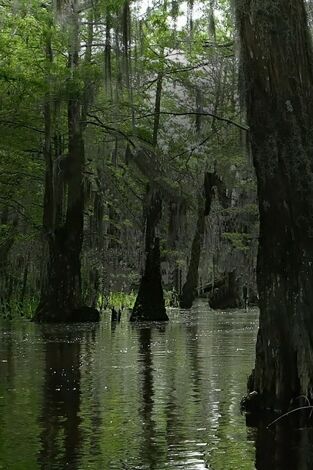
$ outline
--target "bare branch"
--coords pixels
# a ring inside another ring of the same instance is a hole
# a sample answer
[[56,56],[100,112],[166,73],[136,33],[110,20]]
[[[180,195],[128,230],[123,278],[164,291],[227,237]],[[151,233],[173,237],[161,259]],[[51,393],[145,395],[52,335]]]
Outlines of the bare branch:
[[101,121],[98,117],[90,114],[87,115],[96,121],[86,121],[82,122],[85,124],[89,124],[97,126],[107,130],[107,131],[121,135],[131,144],[134,149],[136,146],[134,143],[127,134],[120,130],[107,125]]
[[[240,129],[245,131],[249,131],[249,127],[247,125],[236,122],[231,119],[220,116],[215,114],[216,113],[204,112],[170,112],[162,111],[158,114],[162,115],[177,116],[202,116],[211,117],[215,119],[226,123],[234,126]],[[152,117],[156,114],[154,113],[150,113],[145,115],[137,117],[136,116],[137,121],[139,119],[149,118],[147,117]]]

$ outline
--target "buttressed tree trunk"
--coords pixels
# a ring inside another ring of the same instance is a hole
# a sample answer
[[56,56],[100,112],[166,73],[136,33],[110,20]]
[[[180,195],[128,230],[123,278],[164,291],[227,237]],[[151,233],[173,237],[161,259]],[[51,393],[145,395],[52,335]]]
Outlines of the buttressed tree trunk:
[[167,321],[168,317],[166,313],[165,303],[163,293],[160,265],[160,241],[156,234],[156,228],[162,213],[162,198],[157,190],[150,189],[148,192],[149,197],[147,204],[145,239],[145,244],[146,258],[144,272],[141,280],[137,297],[130,320],[133,321]]
[[248,391],[254,390],[258,393],[254,402],[255,407],[261,409],[286,410],[295,398],[303,395],[312,400],[313,395],[313,173],[313,67],[311,39],[309,34],[304,0],[236,0],[237,19],[240,32],[247,112],[254,163],[257,177],[260,218],[260,232],[257,277],[260,300],[260,323],[257,341],[255,368],[249,380]]
[[[167,321],[168,317],[166,311],[162,283],[160,255],[160,241],[156,234],[157,225],[160,221],[162,214],[162,196],[160,190],[156,189],[153,182],[147,185],[146,196],[145,219],[145,249],[146,255],[144,271],[143,275],[141,279],[138,293],[130,320],[133,321]],[[163,80],[163,73],[159,72],[157,79],[157,85],[154,110],[154,121],[152,143],[154,148],[157,148],[160,123],[160,115]],[[149,170],[150,176],[152,173],[151,168]]]
[[[68,66],[72,77],[69,90],[68,109],[68,155],[65,159],[64,174],[67,184],[67,209],[64,223],[57,225],[52,216],[54,195],[52,185],[50,184],[52,178],[50,160],[51,162],[51,112],[47,103],[45,109],[45,149],[47,170],[46,175],[44,218],[44,223],[49,250],[49,257],[47,269],[47,279],[42,288],[40,303],[37,309],[34,320],[41,322],[95,321],[99,319],[98,310],[87,307],[83,307],[81,295],[81,263],[80,259],[83,241],[84,199],[83,173],[85,161],[84,154],[84,144],[81,120],[81,94],[77,87],[75,79],[76,73],[79,63],[80,40],[79,35],[79,17],[77,0],[72,0],[72,11],[69,19],[71,40],[69,50]],[[47,55],[49,58],[49,48],[47,48]]]

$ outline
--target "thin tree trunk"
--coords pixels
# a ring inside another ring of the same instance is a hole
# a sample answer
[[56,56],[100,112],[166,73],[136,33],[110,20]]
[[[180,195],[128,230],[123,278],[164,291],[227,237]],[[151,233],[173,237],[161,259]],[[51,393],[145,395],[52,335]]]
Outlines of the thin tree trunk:
[[110,12],[108,10],[106,17],[106,34],[105,39],[104,62],[104,69],[105,89],[106,95],[111,99],[113,98],[112,79],[112,52],[111,54],[112,46],[111,42],[112,40],[111,35],[111,31],[112,21]]
[[[169,214],[168,237],[167,244],[169,249],[175,252],[179,247],[179,239],[181,234],[182,228],[182,220],[185,216],[185,205],[176,201],[171,201],[169,204]],[[180,295],[181,291],[180,280],[180,269],[175,259],[173,259],[170,264],[171,274],[170,273],[172,287],[176,294]]]
[[158,138],[160,123],[161,98],[162,94],[163,74],[162,72],[159,72],[157,78],[156,98],[155,99],[155,109],[154,120],[153,135],[152,143],[154,147],[156,147],[158,143]]
[[20,303],[20,307],[23,308],[23,305],[25,300],[27,288],[27,284],[29,271],[29,263],[30,261],[29,256],[28,256],[25,261],[25,263],[23,275],[22,285],[19,302]]
[[311,43],[303,0],[237,0],[237,14],[242,47],[242,60],[246,83],[245,87],[247,111],[253,157],[257,176],[260,218],[260,231],[257,278],[260,301],[260,323],[257,341],[255,369],[250,377],[248,386],[249,392],[256,391],[247,407],[260,409],[285,410],[292,404],[292,400],[301,395],[313,399],[313,291],[312,287],[313,271],[313,146],[312,141],[313,117],[312,113],[313,97],[313,60]]
[[9,287],[11,284],[11,278],[12,276],[9,271],[9,256],[10,252],[14,245],[17,231],[18,220],[16,216],[14,217],[13,221],[9,223],[9,212],[8,207],[4,207],[1,215],[0,222],[1,225],[10,225],[10,230],[2,244],[0,246],[0,313],[10,313],[10,298]]
[[198,279],[198,272],[205,228],[205,220],[210,214],[212,201],[214,194],[214,189],[216,186],[219,199],[223,206],[225,203],[225,187],[222,181],[215,172],[211,173],[207,172],[204,179],[203,192],[199,195],[198,202],[197,224],[191,248],[191,252],[186,281],[182,289],[182,293],[180,297],[180,308],[190,309],[197,295]]
[[[53,176],[53,131],[52,108],[51,104],[52,98],[49,91],[45,96],[44,112],[45,134],[44,147],[45,169],[45,181],[44,202],[43,225],[44,234],[50,233],[54,227],[54,199]],[[46,38],[46,58],[50,68],[53,62],[53,56],[50,33],[48,31]],[[48,83],[50,83],[50,72],[48,72]]]
[[[83,101],[81,113],[82,117],[83,128],[87,127],[86,126],[85,121],[87,120],[88,112],[94,96],[93,84],[91,79],[87,76],[85,80]],[[88,16],[88,21],[87,40],[85,54],[84,62],[86,67],[90,67],[92,59],[92,46],[94,35],[94,26],[93,21],[94,17],[92,8]]]
[[200,260],[201,250],[203,244],[203,240],[205,228],[205,209],[204,198],[201,193],[198,197],[198,201],[197,224],[191,248],[190,261],[188,268],[187,276],[186,281],[182,289],[182,293],[180,299],[180,307],[188,309],[192,307],[193,302],[197,295],[198,277],[198,272]]

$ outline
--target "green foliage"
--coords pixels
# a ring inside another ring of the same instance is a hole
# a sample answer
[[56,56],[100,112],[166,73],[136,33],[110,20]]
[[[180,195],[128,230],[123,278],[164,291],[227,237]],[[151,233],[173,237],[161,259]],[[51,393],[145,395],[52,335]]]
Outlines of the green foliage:
[[136,298],[136,293],[132,291],[132,292],[128,293],[124,292],[110,292],[108,299],[108,307],[110,308],[114,307],[115,308],[133,308]]
[[243,252],[249,250],[252,238],[250,234],[241,233],[239,232],[224,232],[222,236],[226,240],[230,243],[233,248]]
[[[49,104],[51,115],[53,166],[58,157],[67,153],[68,137],[67,104],[72,97],[79,98],[83,118],[85,153],[87,162],[84,178],[86,193],[83,277],[87,284],[90,271],[99,273],[103,292],[128,290],[136,287],[144,256],[143,239],[146,188],[148,183],[161,191],[164,202],[163,214],[160,226],[162,242],[162,256],[171,266],[185,271],[194,225],[194,215],[204,172],[215,168],[229,190],[253,192],[256,185],[242,145],[243,133],[230,122],[240,122],[237,88],[237,61],[232,44],[234,36],[231,6],[227,0],[219,1],[213,13],[210,0],[203,1],[201,10],[195,12],[192,24],[185,18],[184,5],[181,1],[153,3],[153,8],[147,8],[144,1],[126,3],[122,0],[82,2],[78,34],[80,42],[79,62],[74,71],[68,64],[68,50],[72,40],[71,13],[64,2],[21,1],[1,4],[0,67],[0,213],[8,211],[9,217],[0,231],[0,247],[11,234],[14,220],[19,220],[11,251],[19,253],[25,245],[33,254],[35,246],[42,250],[42,222],[46,164],[44,154],[46,134],[45,105]],[[185,225],[181,224],[174,247],[168,245],[168,206],[174,201],[185,206]],[[238,205],[220,213],[222,217],[243,221],[255,230],[256,214]],[[227,235],[228,241],[242,251],[248,247],[248,241],[244,237]],[[40,276],[41,268],[38,259],[31,255],[32,282]],[[161,76],[160,115],[155,115],[157,83]],[[230,124],[206,115],[195,117],[196,110],[229,119]],[[216,36],[213,40],[207,24],[213,14]],[[157,122],[158,146],[152,150],[153,133]],[[134,158],[143,148],[148,154],[139,162]],[[232,229],[235,234],[240,232],[237,226]],[[92,292],[92,286],[85,291]],[[63,205],[66,201],[66,188]]]
[[167,308],[172,307],[178,307],[178,295],[174,288],[170,290],[165,289],[164,292],[164,296],[165,304]]
[[16,319],[23,318],[31,320],[33,316],[38,305],[39,300],[39,296],[33,296],[31,297],[26,297],[22,302],[15,298],[13,298],[1,305],[1,317],[9,319]]

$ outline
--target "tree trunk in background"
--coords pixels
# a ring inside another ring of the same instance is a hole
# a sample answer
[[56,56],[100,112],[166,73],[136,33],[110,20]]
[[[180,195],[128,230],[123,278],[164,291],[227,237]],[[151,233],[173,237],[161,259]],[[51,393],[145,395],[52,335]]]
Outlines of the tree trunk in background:
[[197,225],[191,248],[190,262],[189,264],[186,281],[182,289],[182,293],[180,297],[180,307],[183,308],[188,309],[192,307],[193,302],[197,296],[198,278],[198,272],[205,228],[205,218],[210,215],[212,201],[214,194],[214,188],[216,187],[220,200],[222,197],[222,187],[224,187],[223,183],[215,172],[207,172],[205,175],[203,189],[203,193],[199,195],[198,202],[198,206]]
[[48,279],[43,292],[36,316],[36,321],[74,321],[73,312],[82,306],[81,295],[81,286],[80,259],[83,237],[83,222],[84,196],[82,176],[84,161],[84,145],[80,128],[80,107],[79,102],[75,97],[71,97],[68,107],[69,145],[69,152],[68,157],[69,171],[67,205],[67,210],[65,223],[62,227],[57,227],[49,238],[49,246]]
[[155,114],[154,119],[153,136],[152,141],[153,147],[156,147],[158,142],[158,136],[160,124],[160,119],[161,101],[163,82],[163,72],[159,72],[157,78],[157,84],[155,102]]
[[[78,85],[75,80],[75,74],[79,64],[79,51],[80,47],[79,30],[79,17],[77,11],[77,1],[73,0],[70,21],[71,44],[69,50],[69,68],[71,75],[70,94],[68,102],[68,155],[66,163],[67,193],[67,209],[65,223],[59,227],[54,227],[50,200],[53,195],[49,186],[52,179],[48,163],[52,159],[51,142],[52,135],[51,128],[51,114],[48,101],[45,106],[45,149],[47,166],[44,214],[45,227],[48,239],[49,255],[47,270],[47,280],[42,289],[40,303],[37,309],[34,320],[40,322],[98,321],[98,315],[96,310],[82,306],[81,291],[81,263],[80,259],[83,239],[84,205],[84,189],[83,182],[84,158],[84,143],[82,134],[80,93],[77,89]],[[49,52],[47,48],[47,57],[49,57]]]
[[[169,204],[169,215],[168,234],[167,245],[169,249],[175,252],[179,249],[179,240],[181,235],[182,229],[182,222],[185,216],[186,208],[184,203],[175,201],[171,201]],[[171,278],[171,286],[174,291],[174,295],[178,294],[179,296],[181,293],[181,284],[180,280],[181,274],[181,269],[177,262],[176,258],[175,260],[171,260],[170,266],[171,272],[170,274]],[[172,299],[174,304],[176,304],[176,299]]]
[[156,237],[156,227],[160,220],[162,211],[162,201],[158,191],[152,190],[147,192],[150,196],[147,205],[146,224],[145,243],[146,259],[144,273],[141,279],[139,290],[130,320],[133,321],[167,321],[168,319],[166,312],[165,303],[163,293],[160,264],[160,242],[158,237]]
[[191,249],[190,260],[188,268],[187,276],[185,284],[183,285],[182,292],[180,298],[180,307],[183,308],[188,309],[192,307],[193,302],[197,295],[198,277],[198,273],[201,251],[203,241],[205,226],[205,207],[203,195],[201,193],[198,198],[197,224],[196,229],[192,243]]
[[[168,317],[166,311],[162,283],[160,255],[160,240],[156,235],[156,229],[162,215],[162,197],[160,191],[150,186],[153,182],[147,185],[146,198],[145,231],[145,248],[146,256],[144,272],[140,282],[139,290],[130,320],[133,321],[167,321]],[[154,148],[157,146],[160,121],[161,100],[163,79],[163,73],[159,72],[157,80],[157,85],[155,101],[153,135],[152,139]]]
[[9,212],[8,207],[4,207],[0,217],[0,225],[6,225],[11,227],[4,241],[0,246],[0,312],[6,314],[10,315],[11,311],[10,300],[11,302],[10,285],[12,284],[11,275],[9,271],[9,257],[10,251],[15,243],[15,239],[17,231],[18,219],[16,215],[14,216],[13,220],[9,222]]
[[217,282],[213,284],[213,292],[210,293],[208,298],[209,300],[209,304],[212,309],[219,309],[238,308],[242,306],[242,297],[241,293],[239,289],[238,282],[236,278],[236,271],[231,271],[225,273]]
[[258,391],[252,407],[259,409],[286,410],[295,398],[301,395],[311,400],[313,396],[313,291],[312,287],[313,271],[313,143],[312,135],[313,123],[313,65],[311,43],[303,0],[237,0],[237,15],[241,39],[243,68],[246,82],[245,89],[248,120],[251,128],[250,134],[254,163],[257,177],[260,217],[260,232],[257,277],[260,300],[260,323],[257,341],[255,368],[249,380],[248,389]]

